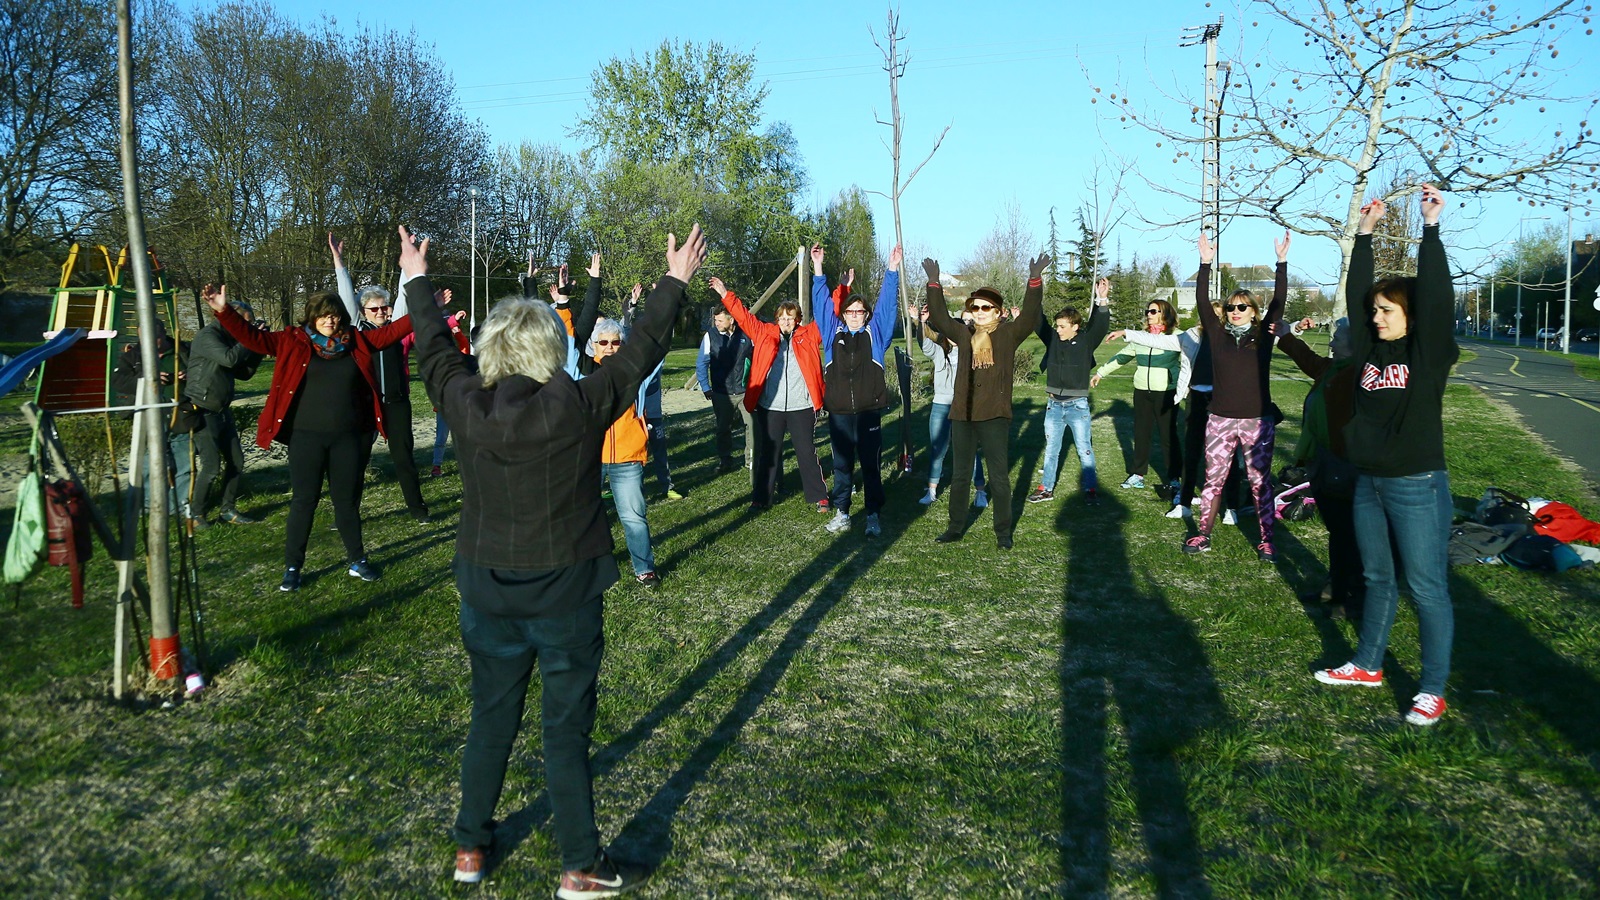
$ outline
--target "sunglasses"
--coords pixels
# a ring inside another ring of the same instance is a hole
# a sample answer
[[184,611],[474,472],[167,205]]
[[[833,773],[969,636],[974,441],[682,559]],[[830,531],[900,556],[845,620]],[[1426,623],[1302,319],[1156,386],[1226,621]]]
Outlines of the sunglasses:
[[1162,310],[1156,308],[1146,309],[1146,315],[1158,315],[1162,314]]
[[363,308],[369,312],[375,312],[384,311],[392,309],[392,305],[381,305],[377,306],[367,306]]
[[612,340],[606,339],[596,339],[593,343],[597,346],[621,346],[623,342],[619,339]]
[[1253,308],[1248,304],[1241,303],[1237,304],[1224,304],[1223,309],[1230,312],[1237,311],[1242,312]]
[[998,307],[988,304],[975,304],[970,307],[970,311],[974,312],[985,311],[995,311]]

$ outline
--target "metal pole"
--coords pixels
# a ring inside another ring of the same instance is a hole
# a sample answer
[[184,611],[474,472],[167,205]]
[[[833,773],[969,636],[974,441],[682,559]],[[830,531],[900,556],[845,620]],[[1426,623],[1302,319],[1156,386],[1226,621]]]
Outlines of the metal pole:
[[809,293],[806,289],[807,282],[810,275],[810,269],[806,257],[807,251],[803,244],[797,251],[796,262],[797,270],[797,301],[801,306],[803,321],[808,322],[815,320],[808,299]]
[[475,332],[476,328],[476,225],[475,204],[478,191],[473,187],[470,191],[471,225],[470,234],[470,256],[469,273],[470,293],[469,306],[470,310],[469,319],[469,328]]
[[[117,0],[119,97],[121,117],[121,165],[129,253],[135,280],[143,381],[147,383],[146,397],[157,395],[160,374],[157,341],[158,328],[152,289],[152,279],[140,204],[133,99],[130,0]],[[158,679],[177,678],[182,674],[178,662],[179,649],[170,594],[167,492],[153,489],[147,493],[147,569],[151,598],[151,671]],[[146,414],[143,433],[152,471],[165,470],[156,462],[165,459],[166,416]],[[131,530],[137,526],[131,521],[126,526]]]
[[1566,280],[1564,306],[1562,325],[1562,354],[1569,354],[1572,325],[1571,305],[1572,297],[1572,261],[1573,253],[1572,230],[1572,210],[1569,205],[1568,210],[1567,229]]

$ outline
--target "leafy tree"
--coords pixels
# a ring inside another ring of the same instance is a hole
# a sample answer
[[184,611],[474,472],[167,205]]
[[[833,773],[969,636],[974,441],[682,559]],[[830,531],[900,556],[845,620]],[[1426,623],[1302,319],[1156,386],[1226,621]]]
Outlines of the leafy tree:
[[1028,260],[1040,253],[1034,236],[1028,227],[1020,204],[1013,200],[998,214],[991,230],[959,265],[960,274],[964,282],[973,289],[984,286],[991,287],[1000,293],[1007,305],[1020,305],[1027,282]]
[[822,242],[828,251],[824,264],[825,272],[836,283],[846,270],[853,268],[857,271],[856,291],[874,297],[870,284],[880,279],[885,263],[879,255],[875,224],[870,205],[862,188],[854,186],[839,193],[829,204],[816,224]]

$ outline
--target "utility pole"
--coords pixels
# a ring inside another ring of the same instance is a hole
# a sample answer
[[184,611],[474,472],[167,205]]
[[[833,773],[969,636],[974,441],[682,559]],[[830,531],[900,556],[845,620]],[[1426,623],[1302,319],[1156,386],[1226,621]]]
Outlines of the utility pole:
[[[1201,205],[1201,229],[1210,235],[1214,247],[1220,248],[1220,96],[1217,84],[1218,65],[1216,43],[1223,25],[1223,18],[1220,14],[1216,24],[1186,27],[1179,47],[1188,47],[1204,43],[1206,55],[1205,69],[1206,89],[1203,125],[1205,138],[1203,154]],[[1220,298],[1221,277],[1212,279],[1212,298],[1195,298],[1198,303]],[[1222,260],[1219,254],[1216,258],[1219,268]]]

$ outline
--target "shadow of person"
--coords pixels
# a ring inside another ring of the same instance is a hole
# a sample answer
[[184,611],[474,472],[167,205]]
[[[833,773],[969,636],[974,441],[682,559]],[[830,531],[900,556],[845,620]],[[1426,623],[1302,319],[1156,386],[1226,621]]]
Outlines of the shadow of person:
[[[866,539],[858,528],[831,541],[826,548],[792,575],[774,597],[736,629],[677,682],[676,686],[628,729],[591,755],[591,773],[597,779],[616,769],[674,715],[681,713],[711,682],[737,666],[743,654],[810,594],[810,600],[788,625],[781,639],[740,691],[727,712],[624,825],[612,843],[621,856],[640,861],[654,871],[671,854],[673,823],[683,806],[723,753],[739,740],[740,734],[778,685],[796,657],[837,604],[848,595],[857,581],[926,513],[926,508],[910,504],[895,507],[895,514],[885,517],[882,536]],[[532,801],[506,818],[495,830],[497,865],[551,816],[548,791],[542,789]],[[760,521],[761,516],[736,518],[739,527]]]
[[1128,401],[1119,398],[1113,400],[1109,405],[1094,415],[1095,418],[1108,418],[1112,421],[1114,430],[1124,463],[1123,468],[1125,472],[1129,467],[1134,454],[1134,436],[1133,407]]
[[[1169,606],[1162,595],[1134,578],[1123,530],[1129,512],[1116,496],[1106,496],[1099,507],[1088,507],[1080,494],[1068,498],[1059,508],[1055,525],[1066,536],[1068,559],[1063,596],[1059,674],[1061,712],[1060,897],[1105,896],[1111,889],[1110,795],[1122,793],[1111,784],[1113,741],[1125,740],[1125,762],[1148,858],[1148,870],[1161,897],[1211,897],[1178,756],[1201,731],[1225,726],[1229,719],[1203,647],[1189,622]],[[1116,719],[1123,723],[1120,732],[1110,724]]]

